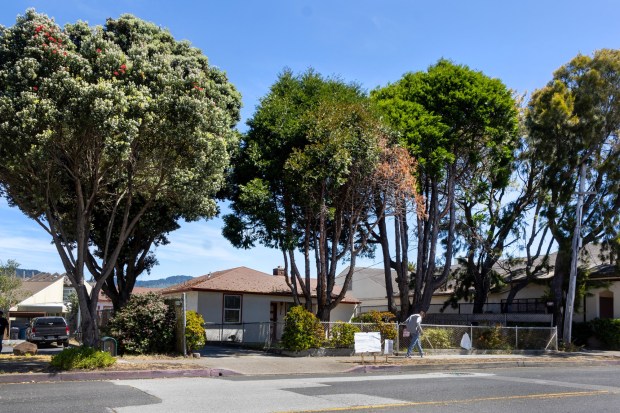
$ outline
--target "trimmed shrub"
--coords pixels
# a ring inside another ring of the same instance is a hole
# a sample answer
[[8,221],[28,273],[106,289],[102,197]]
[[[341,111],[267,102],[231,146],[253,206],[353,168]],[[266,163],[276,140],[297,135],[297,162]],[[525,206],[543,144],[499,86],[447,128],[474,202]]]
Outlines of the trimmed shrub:
[[451,332],[449,330],[441,328],[427,328],[423,330],[423,335],[421,338],[424,344],[430,342],[431,347],[434,349],[445,349],[452,348]]
[[314,348],[318,347],[322,344],[324,337],[324,331],[320,322],[316,316],[301,306],[295,306],[290,309],[285,318],[285,324],[282,339],[282,344],[285,349],[296,351],[306,350],[310,348]]
[[175,334],[175,318],[174,310],[167,305],[161,295],[154,293],[146,293],[148,294],[132,295],[126,306],[122,310],[115,314],[106,327],[105,332],[116,339],[118,343],[119,354],[146,354],[167,353],[173,351]]
[[354,318],[354,322],[369,323],[373,325],[369,326],[364,326],[364,329],[370,331],[380,331],[382,343],[386,339],[395,340],[398,334],[396,324],[391,321],[396,317],[390,312],[379,312],[374,310],[363,314]]
[[50,365],[56,369],[61,370],[84,369],[89,369],[104,368],[115,364],[116,359],[107,352],[97,350],[93,348],[85,346],[78,347],[66,348],[51,358]]
[[499,350],[512,350],[512,346],[508,343],[507,339],[502,333],[502,329],[499,325],[498,327],[491,327],[483,331],[475,338],[474,342],[474,346],[476,349]]
[[197,350],[205,346],[206,342],[206,335],[204,327],[204,321],[203,316],[192,310],[186,311],[186,330],[185,334],[187,351]]
[[354,341],[355,333],[361,331],[358,327],[349,323],[339,322],[331,328],[330,343],[333,347],[340,348],[349,348],[354,346]]
[[589,322],[591,329],[594,335],[607,350],[620,350],[620,319],[603,319],[597,318]]

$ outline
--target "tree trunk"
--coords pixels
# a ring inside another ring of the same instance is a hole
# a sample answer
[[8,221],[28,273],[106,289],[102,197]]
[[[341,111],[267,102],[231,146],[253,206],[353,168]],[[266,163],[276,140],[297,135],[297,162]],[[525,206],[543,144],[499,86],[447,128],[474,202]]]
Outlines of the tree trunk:
[[97,296],[94,295],[99,292],[93,289],[90,296],[84,284],[75,289],[76,290],[80,307],[80,319],[81,317],[80,329],[82,333],[82,344],[91,347],[97,347],[99,340],[99,334],[97,314]]

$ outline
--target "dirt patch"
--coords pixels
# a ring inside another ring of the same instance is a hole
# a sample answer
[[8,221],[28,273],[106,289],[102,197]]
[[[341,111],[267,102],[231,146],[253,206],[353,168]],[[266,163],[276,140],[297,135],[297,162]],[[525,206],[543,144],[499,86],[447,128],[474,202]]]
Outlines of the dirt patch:
[[[187,362],[184,358],[180,357],[162,356],[129,356],[125,357],[119,357],[114,365],[101,369],[97,369],[100,371],[119,371],[142,370],[171,370],[194,369],[198,368],[197,364]],[[0,355],[0,374],[31,373],[52,373],[57,371],[50,366],[51,356],[28,356]]]

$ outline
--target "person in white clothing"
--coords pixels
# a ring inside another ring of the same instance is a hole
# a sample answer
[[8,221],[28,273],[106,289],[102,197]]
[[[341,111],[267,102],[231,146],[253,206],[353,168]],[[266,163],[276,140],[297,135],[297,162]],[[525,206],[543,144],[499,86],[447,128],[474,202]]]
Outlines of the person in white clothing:
[[423,317],[425,316],[425,312],[420,310],[420,313],[409,316],[405,322],[406,327],[410,334],[410,343],[407,352],[406,357],[410,359],[413,348],[417,344],[420,357],[424,356],[423,350],[421,346],[420,337],[423,332],[421,325]]

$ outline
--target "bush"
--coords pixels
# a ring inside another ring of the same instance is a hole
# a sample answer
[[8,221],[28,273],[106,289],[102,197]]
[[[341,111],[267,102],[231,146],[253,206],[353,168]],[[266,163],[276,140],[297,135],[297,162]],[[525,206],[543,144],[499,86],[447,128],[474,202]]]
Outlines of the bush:
[[474,346],[476,349],[499,350],[512,350],[512,346],[508,342],[506,337],[502,333],[502,329],[499,325],[498,327],[491,327],[483,331],[478,335],[474,341]]
[[423,342],[429,342],[433,349],[445,349],[452,348],[451,334],[449,330],[441,328],[427,328],[423,330]]
[[334,325],[331,329],[330,345],[337,348],[349,348],[354,346],[354,341],[355,333],[361,331],[357,326],[347,323],[341,322]]
[[126,306],[122,310],[115,314],[106,327],[105,332],[116,339],[118,343],[119,354],[143,354],[168,353],[174,349],[175,329],[175,317],[174,310],[166,305],[161,295],[154,293],[146,293],[148,294],[132,295]]
[[192,310],[189,311],[186,311],[186,330],[185,334],[186,340],[186,346],[188,351],[196,350],[201,348],[205,346],[206,342],[206,335],[204,327],[204,321],[203,316]]
[[571,332],[572,334],[572,343],[577,346],[583,346],[587,345],[589,338],[594,335],[591,324],[588,322],[580,322],[578,323],[573,323]]
[[324,337],[324,329],[316,316],[301,306],[295,306],[290,309],[285,318],[285,324],[282,339],[283,348],[290,350],[295,351],[305,350],[318,347],[322,344]]
[[85,346],[77,347],[67,348],[52,357],[51,360],[50,365],[58,370],[89,369],[103,368],[115,364],[116,359],[107,352],[97,350],[93,348]]
[[355,322],[370,323],[372,326],[365,326],[364,329],[370,329],[370,331],[380,331],[382,343],[386,339],[395,340],[398,335],[396,325],[391,321],[396,317],[390,312],[379,312],[374,310],[367,313],[362,314],[359,316],[354,318]]
[[591,329],[594,335],[607,350],[620,350],[620,319],[601,319],[597,318],[589,322]]

